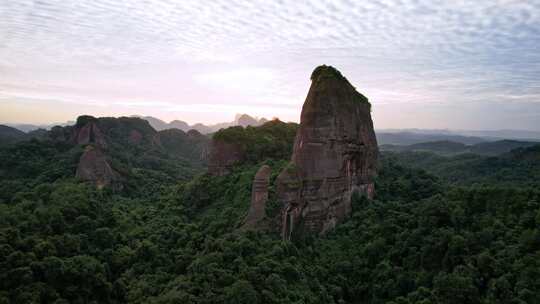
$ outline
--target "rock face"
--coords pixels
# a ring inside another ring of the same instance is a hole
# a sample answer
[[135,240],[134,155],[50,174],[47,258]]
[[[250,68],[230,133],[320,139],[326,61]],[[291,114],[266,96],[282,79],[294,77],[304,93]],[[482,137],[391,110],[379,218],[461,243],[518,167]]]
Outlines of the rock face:
[[281,203],[282,207],[278,224],[280,228],[282,237],[284,239],[291,239],[295,226],[295,222],[297,225],[300,221],[300,216],[304,206],[300,196],[301,192],[301,182],[298,177],[296,169],[293,163],[290,163],[278,176],[276,180],[276,192],[278,201]]
[[71,142],[75,144],[82,145],[93,143],[102,148],[106,147],[106,141],[104,136],[98,126],[98,121],[96,118],[89,116],[80,116],[77,120],[77,122],[75,126],[72,130],[70,137]]
[[94,183],[98,189],[105,187],[111,187],[115,189],[121,188],[119,174],[113,170],[108,161],[107,158],[100,148],[89,144],[80,158],[76,173],[76,177],[82,180]]
[[223,140],[217,139],[213,139],[211,143],[210,150],[208,158],[208,171],[210,175],[217,176],[222,176],[227,175],[235,164],[240,162],[244,160],[245,156],[244,150],[242,148],[239,144],[227,142]]
[[351,213],[351,196],[355,191],[370,198],[375,194],[373,180],[376,174],[376,167],[378,152],[377,144],[370,112],[370,105],[366,97],[361,94],[333,67],[321,66],[316,68],[311,77],[312,84],[302,109],[300,126],[297,132],[290,166],[281,173],[276,182],[277,196],[283,205],[281,215],[281,231],[284,238],[289,239],[294,232],[322,234],[331,229]]
[[245,221],[244,227],[249,229],[256,228],[259,223],[265,218],[265,212],[266,204],[268,200],[268,189],[270,176],[271,172],[271,168],[267,165],[263,165],[257,172],[254,178],[252,186],[252,192],[251,203],[249,211]]
[[99,130],[99,129],[94,122],[92,122],[85,125],[81,128],[74,134],[74,138],[73,138],[76,143],[80,145],[88,144],[94,142],[95,139],[100,140],[102,136],[100,131]]

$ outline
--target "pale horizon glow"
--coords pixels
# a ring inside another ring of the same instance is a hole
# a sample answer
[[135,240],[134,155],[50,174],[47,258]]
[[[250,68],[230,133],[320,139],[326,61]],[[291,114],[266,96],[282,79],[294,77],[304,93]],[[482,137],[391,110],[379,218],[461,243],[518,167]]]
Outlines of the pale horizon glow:
[[177,119],[193,124],[201,122],[207,124],[232,121],[236,113],[297,122],[310,84],[310,73],[319,64],[332,65],[339,69],[359,91],[368,97],[373,105],[373,117],[376,128],[482,129],[486,130],[505,129],[540,130],[540,1],[498,0],[461,1],[423,0],[378,0],[361,2],[349,0],[319,1],[267,1],[229,0],[203,1],[151,0],[147,1],[79,0],[68,1],[56,0],[0,0],[0,123],[21,123],[44,124],[72,121],[79,115],[110,116],[151,115],[168,122]]

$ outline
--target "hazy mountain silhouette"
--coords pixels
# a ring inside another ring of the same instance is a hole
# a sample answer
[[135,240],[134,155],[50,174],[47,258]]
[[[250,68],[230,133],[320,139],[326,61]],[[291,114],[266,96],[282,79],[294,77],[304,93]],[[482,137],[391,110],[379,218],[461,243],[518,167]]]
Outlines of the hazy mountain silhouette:
[[510,140],[503,140],[475,143],[477,144],[469,145],[459,142],[444,140],[442,141],[436,141],[419,143],[408,145],[400,145],[382,144],[380,147],[382,151],[392,151],[396,152],[413,151],[426,151],[436,153],[442,155],[450,155],[464,153],[471,153],[483,155],[497,155],[509,152],[518,148],[527,148],[538,144],[538,142],[534,142]]
[[408,128],[406,129],[378,129],[375,131],[379,134],[383,133],[386,134],[414,134],[417,136],[423,136],[427,138],[431,137],[433,138],[438,137],[442,139],[425,140],[423,141],[448,140],[462,142],[462,140],[454,140],[450,137],[443,139],[444,136],[452,136],[469,137],[465,141],[473,140],[467,144],[471,144],[479,139],[490,141],[505,139],[510,139],[528,141],[540,141],[540,132],[528,130],[515,130],[511,129],[491,130],[459,130],[437,129],[426,129]]
[[251,116],[247,114],[236,114],[234,121],[229,122],[225,122],[208,125],[198,123],[191,125],[184,121],[180,120],[174,120],[168,123],[158,118],[150,116],[136,116],[148,121],[153,128],[159,131],[167,129],[179,129],[185,131],[192,130],[196,130],[203,134],[207,134],[215,132],[220,129],[239,125],[244,127],[249,126],[259,126],[268,121],[267,119],[263,118],[258,119]]
[[3,144],[11,143],[26,139],[26,133],[23,132],[15,128],[3,125],[0,125],[0,143]]

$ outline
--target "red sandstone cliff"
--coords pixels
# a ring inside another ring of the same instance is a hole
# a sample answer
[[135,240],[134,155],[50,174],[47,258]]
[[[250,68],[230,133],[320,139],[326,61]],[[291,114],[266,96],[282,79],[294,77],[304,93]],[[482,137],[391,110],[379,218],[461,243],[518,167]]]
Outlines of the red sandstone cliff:
[[76,177],[82,180],[94,183],[98,189],[105,187],[111,187],[114,189],[118,189],[122,188],[119,174],[111,167],[107,158],[100,148],[92,145],[87,145],[84,152],[81,156],[77,168]]
[[250,229],[257,228],[261,224],[265,217],[265,211],[269,193],[268,189],[271,172],[271,168],[267,165],[263,165],[257,172],[254,178],[252,186],[252,192],[251,203],[249,211],[244,224],[244,228]]
[[235,143],[227,142],[223,140],[217,139],[213,139],[210,145],[210,150],[208,158],[208,171],[210,175],[217,176],[222,176],[228,174],[231,170],[234,165],[241,162],[245,159],[245,152],[243,148],[239,144]]
[[291,164],[277,179],[277,194],[283,204],[281,219],[281,230],[284,238],[289,238],[295,230],[311,233],[323,233],[331,229],[351,213],[351,195],[356,191],[371,198],[374,193],[374,181],[378,152],[377,144],[370,112],[370,105],[366,97],[359,93],[340,72],[329,66],[319,66],[312,74],[312,84],[302,109],[300,126],[296,136]]

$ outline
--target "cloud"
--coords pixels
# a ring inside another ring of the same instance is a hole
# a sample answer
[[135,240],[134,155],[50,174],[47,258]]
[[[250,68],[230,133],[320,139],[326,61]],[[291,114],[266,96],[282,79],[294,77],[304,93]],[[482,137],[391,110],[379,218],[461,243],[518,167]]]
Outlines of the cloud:
[[540,95],[540,1],[513,0],[446,1],[442,0],[306,1],[227,0],[199,1],[148,0],[144,1],[85,0],[5,1],[0,6],[0,91],[16,84],[21,88],[17,93],[22,94],[26,86],[29,94],[40,94],[50,98],[75,95],[90,100],[99,99],[105,102],[120,100],[133,100],[165,102],[180,106],[198,101],[202,104],[255,104],[272,103],[300,107],[309,84],[309,74],[316,65],[323,63],[336,65],[362,91],[376,104],[428,104],[487,102],[528,102]]
[[268,69],[254,68],[250,69],[237,69],[225,71],[216,71],[208,73],[198,74],[194,75],[194,80],[205,86],[214,86],[221,87],[225,89],[242,90],[254,90],[259,92],[267,87],[273,81],[276,76],[272,70]]
[[40,60],[60,64],[85,63],[109,65],[128,63],[152,62],[174,57],[207,60],[244,60],[246,56],[260,56],[262,52],[287,50],[347,48],[353,52],[364,51],[374,48],[382,55],[391,54],[414,55],[417,51],[439,53],[446,55],[467,54],[490,49],[514,49],[528,46],[537,47],[536,43],[526,39],[538,34],[540,5],[535,1],[439,1],[415,0],[393,1],[329,1],[325,2],[221,0],[213,1],[102,1],[64,1],[60,0],[38,1],[5,1],[0,10],[0,23],[3,40],[2,51],[3,64],[9,64],[14,59],[35,56]]

